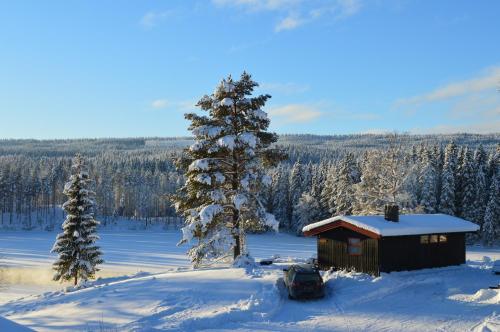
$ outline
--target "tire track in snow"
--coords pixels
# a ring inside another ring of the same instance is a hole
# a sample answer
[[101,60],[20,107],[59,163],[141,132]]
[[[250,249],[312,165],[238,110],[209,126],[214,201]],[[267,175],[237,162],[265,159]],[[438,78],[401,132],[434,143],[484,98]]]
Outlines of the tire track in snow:
[[[328,296],[331,300],[335,306],[337,310],[337,314],[338,312],[343,320],[344,320],[345,326],[348,332],[351,332],[350,326],[350,322],[346,315],[344,310],[340,304],[338,302],[335,297],[332,287],[327,287],[328,291]],[[329,284],[326,285],[329,286]]]

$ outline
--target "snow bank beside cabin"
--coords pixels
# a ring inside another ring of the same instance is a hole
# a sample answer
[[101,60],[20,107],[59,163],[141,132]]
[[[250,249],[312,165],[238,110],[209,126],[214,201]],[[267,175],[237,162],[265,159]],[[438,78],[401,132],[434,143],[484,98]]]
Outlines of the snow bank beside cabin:
[[459,294],[451,296],[450,295],[450,299],[471,303],[486,304],[495,304],[500,305],[500,289],[479,289],[476,293],[472,294]]

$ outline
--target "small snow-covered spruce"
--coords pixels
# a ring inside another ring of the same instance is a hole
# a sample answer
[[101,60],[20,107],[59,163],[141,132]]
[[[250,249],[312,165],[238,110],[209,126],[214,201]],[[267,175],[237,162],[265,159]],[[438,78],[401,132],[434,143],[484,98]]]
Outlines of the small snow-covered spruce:
[[183,155],[176,162],[177,168],[185,173],[186,182],[172,198],[178,213],[184,215],[186,225],[182,228],[183,238],[179,243],[193,243],[188,253],[194,265],[199,266],[204,259],[214,259],[226,256],[232,252],[234,260],[241,254],[246,254],[244,246],[244,224],[250,222],[259,222],[277,231],[278,225],[273,215],[267,213],[260,197],[260,189],[271,184],[271,179],[265,172],[267,168],[275,166],[286,157],[280,150],[270,148],[271,144],[277,141],[277,134],[266,132],[270,122],[266,114],[262,109],[270,95],[251,96],[256,84],[248,73],[243,73],[237,82],[230,77],[221,81],[213,94],[202,97],[196,105],[209,114],[203,116],[192,113],[185,116],[191,123],[189,129],[193,133],[195,141],[192,146],[184,150]]
[[96,206],[94,199],[95,193],[88,189],[90,181],[83,158],[79,155],[74,158],[70,180],[65,184],[63,193],[69,198],[62,206],[67,214],[66,218],[62,226],[63,232],[57,235],[55,243],[52,249],[52,252],[58,253],[58,259],[53,263],[53,268],[56,272],[54,276],[54,281],[63,280],[74,280],[75,286],[79,279],[84,281],[94,277],[95,273],[100,270],[96,267],[103,262],[99,248],[95,243],[99,238],[96,233],[96,228],[99,222],[94,219],[94,213]]

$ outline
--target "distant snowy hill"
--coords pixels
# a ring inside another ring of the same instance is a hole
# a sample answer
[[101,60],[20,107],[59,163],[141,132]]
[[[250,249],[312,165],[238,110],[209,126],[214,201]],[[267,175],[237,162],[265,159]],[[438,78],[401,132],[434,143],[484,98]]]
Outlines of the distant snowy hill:
[[[81,139],[38,140],[16,139],[6,139],[0,140],[0,155],[56,156],[61,157],[73,157],[76,152],[89,156],[105,152],[130,152],[137,153],[142,151],[151,153],[165,151],[173,152],[189,146],[194,141],[189,137],[152,137],[150,138],[115,138]],[[388,145],[387,135],[381,134],[322,135],[302,134],[284,134],[279,137],[278,145],[319,150],[346,150],[352,152],[359,152],[369,148],[380,148]],[[459,145],[468,145],[473,148],[481,144],[487,149],[492,149],[500,140],[500,133],[494,134],[464,134],[404,135],[400,136],[405,145],[436,144],[443,146],[452,140]]]

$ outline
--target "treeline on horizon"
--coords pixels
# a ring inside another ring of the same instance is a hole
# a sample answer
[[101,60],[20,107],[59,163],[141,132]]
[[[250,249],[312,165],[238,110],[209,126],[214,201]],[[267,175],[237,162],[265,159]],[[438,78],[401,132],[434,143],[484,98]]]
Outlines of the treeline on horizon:
[[[81,139],[55,140],[0,140],[0,227],[25,228],[52,228],[60,223],[56,208],[64,201],[62,189],[69,176],[71,158],[79,152],[86,158],[94,184],[99,218],[106,221],[123,218],[142,220],[168,220],[176,214],[166,196],[175,192],[185,179],[173,166],[173,158],[193,141],[188,137],[172,138]],[[375,167],[388,160],[381,159],[391,150],[391,135],[358,134],[328,136],[306,135],[281,135],[278,145],[289,154],[289,159],[271,172],[273,180],[271,187],[263,194],[269,211],[276,215],[282,229],[299,233],[302,225],[337,214],[362,213],[375,213],[384,204],[384,193],[377,193],[377,176],[385,171]],[[443,212],[459,216],[483,225],[492,185],[497,174],[500,134],[455,134],[451,135],[397,135],[400,156],[390,161],[400,169],[403,180],[396,191],[404,211],[428,213]],[[453,180],[452,196],[454,206],[443,208],[443,178],[450,182],[450,175]],[[446,145],[454,144],[453,152],[446,153]],[[375,199],[367,199],[366,192],[379,197]],[[478,181],[478,177],[484,176],[484,180]],[[493,233],[494,239],[500,234]],[[473,205],[474,212],[468,210]]]
[[[72,158],[77,152],[89,158],[109,151],[120,152],[136,152],[153,154],[167,151],[173,153],[177,153],[194,142],[191,137],[139,137],[137,138],[110,138],[76,139],[52,139],[48,140],[28,139],[0,139],[0,156],[15,155],[46,157],[67,157]],[[378,148],[387,147],[389,134],[360,134],[338,135],[290,134],[281,134],[277,144],[286,147],[306,147],[313,150],[311,154],[311,158],[327,158],[343,150],[356,154],[370,148]],[[463,133],[461,134],[436,134],[422,135],[398,134],[399,140],[406,146],[423,144],[430,145],[437,145],[444,147],[448,142],[453,141],[458,145],[467,145],[473,147],[482,144],[486,150],[494,149],[495,145],[500,141],[500,133],[486,134],[477,134]],[[290,162],[296,162],[292,155]]]

